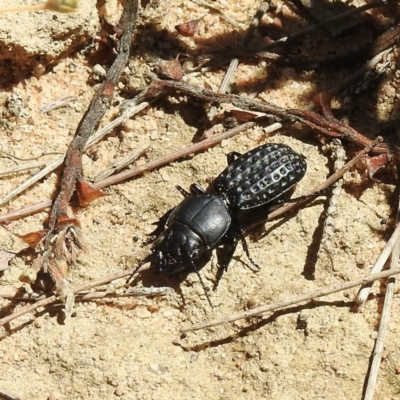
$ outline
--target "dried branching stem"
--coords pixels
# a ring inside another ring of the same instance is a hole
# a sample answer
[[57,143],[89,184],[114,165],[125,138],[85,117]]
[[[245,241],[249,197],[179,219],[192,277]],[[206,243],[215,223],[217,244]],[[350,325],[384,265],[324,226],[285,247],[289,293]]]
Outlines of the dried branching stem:
[[[33,304],[23,307],[11,314],[0,319],[0,326],[2,326],[21,316],[34,311],[39,307],[46,306],[50,304],[61,304],[61,302],[56,295],[52,295],[44,299],[39,300]],[[75,286],[72,290],[73,294],[77,294],[81,292],[85,292],[95,287],[105,285],[115,280],[129,276],[136,270],[136,268],[128,270],[122,271],[87,283]],[[142,271],[149,268],[148,266],[144,266],[139,270]]]
[[123,32],[117,47],[118,54],[114,62],[107,73],[105,81],[95,95],[91,102],[88,110],[81,121],[76,132],[73,140],[70,145],[66,155],[60,190],[54,202],[49,218],[49,230],[45,242],[45,252],[49,250],[51,242],[53,238],[56,225],[60,217],[68,214],[68,204],[75,189],[77,180],[81,177],[82,169],[82,152],[89,138],[95,131],[99,123],[109,106],[114,93],[114,89],[124,68],[129,57],[133,30],[136,22],[138,7],[138,0],[127,0],[124,7],[120,22]]
[[[211,103],[228,103],[244,110],[261,112],[279,120],[299,122],[330,137],[336,137],[350,141],[363,147],[368,146],[372,143],[372,140],[366,137],[348,125],[332,117],[329,118],[308,110],[290,109],[279,107],[275,105],[231,94],[223,94],[199,87],[180,82],[161,80],[155,80],[146,91],[142,92],[142,100],[147,100],[163,94],[168,94],[176,92],[181,93]],[[395,160],[400,160],[400,149],[397,147],[390,147],[386,144],[383,143],[373,148],[373,152],[379,154],[386,154],[388,158],[392,158]]]

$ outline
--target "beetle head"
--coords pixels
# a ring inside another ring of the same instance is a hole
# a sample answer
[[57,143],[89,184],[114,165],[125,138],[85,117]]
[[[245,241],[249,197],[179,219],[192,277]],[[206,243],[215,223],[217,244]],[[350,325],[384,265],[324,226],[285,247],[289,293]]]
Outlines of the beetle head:
[[158,271],[163,274],[171,274],[179,272],[191,263],[192,260],[198,258],[202,253],[202,246],[200,238],[184,226],[179,226],[179,229],[173,229],[169,228],[156,240],[154,250],[156,261]]

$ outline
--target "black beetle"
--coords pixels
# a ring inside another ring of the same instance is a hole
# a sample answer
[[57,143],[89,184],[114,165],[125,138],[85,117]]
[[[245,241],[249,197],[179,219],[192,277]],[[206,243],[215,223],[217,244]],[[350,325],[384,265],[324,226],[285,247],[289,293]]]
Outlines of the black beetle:
[[266,144],[250,151],[244,155],[234,152],[228,154],[228,166],[213,182],[213,186],[217,194],[205,193],[198,185],[192,184],[190,194],[180,187],[177,189],[186,197],[180,204],[166,213],[158,222],[152,237],[147,243],[154,242],[150,254],[141,262],[132,275],[145,263],[152,262],[156,264],[158,273],[171,274],[179,272],[189,265],[198,275],[208,300],[211,303],[195,262],[199,258],[207,251],[217,248],[217,254],[219,269],[216,282],[220,279],[224,271],[226,271],[235,251],[239,238],[242,242],[243,247],[249,260],[255,267],[259,268],[250,256],[247,245],[238,218],[239,212],[264,205],[276,203],[278,198],[302,179],[306,171],[306,164],[303,157],[294,152],[290,147],[279,144]]
[[154,261],[160,274],[172,274],[177,273],[190,265],[197,274],[203,287],[208,300],[211,304],[204,284],[194,261],[199,258],[207,251],[219,246],[222,250],[217,250],[218,263],[222,271],[226,269],[232,258],[239,238],[241,239],[246,253],[252,263],[258,267],[251,259],[242,231],[230,211],[224,197],[217,195],[205,193],[199,186],[192,184],[190,194],[178,186],[178,190],[186,197],[179,205],[168,212],[161,218],[155,231],[151,234],[154,239],[152,251],[139,265],[136,270],[145,263]]

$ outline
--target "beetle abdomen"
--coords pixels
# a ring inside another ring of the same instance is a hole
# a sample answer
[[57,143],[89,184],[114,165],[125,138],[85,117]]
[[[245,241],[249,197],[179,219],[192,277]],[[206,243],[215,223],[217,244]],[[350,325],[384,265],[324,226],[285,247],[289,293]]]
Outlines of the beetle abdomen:
[[232,162],[214,181],[214,187],[217,192],[226,196],[234,209],[244,210],[260,206],[269,203],[281,195],[302,179],[305,174],[307,166],[303,157],[293,151],[290,147],[280,144],[265,144],[242,155]]

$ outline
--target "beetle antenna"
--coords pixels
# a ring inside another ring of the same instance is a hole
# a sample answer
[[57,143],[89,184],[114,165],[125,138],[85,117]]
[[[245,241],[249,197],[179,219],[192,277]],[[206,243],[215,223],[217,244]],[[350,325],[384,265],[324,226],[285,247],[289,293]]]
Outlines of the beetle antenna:
[[202,279],[197,267],[196,267],[195,263],[191,260],[190,259],[190,264],[191,264],[199,279],[202,286],[208,302],[211,307],[213,308],[213,305],[209,296],[207,292],[208,291]]

